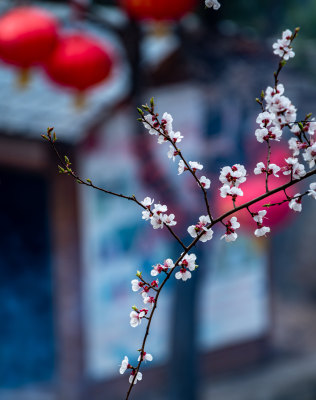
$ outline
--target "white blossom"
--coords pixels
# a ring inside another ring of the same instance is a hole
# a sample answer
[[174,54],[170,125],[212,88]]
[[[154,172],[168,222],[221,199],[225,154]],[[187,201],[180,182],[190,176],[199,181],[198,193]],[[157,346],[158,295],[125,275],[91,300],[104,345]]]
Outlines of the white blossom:
[[293,156],[295,156],[299,155],[300,151],[299,143],[301,143],[296,139],[298,138],[293,137],[288,141],[289,147],[289,149],[293,151]]
[[159,271],[158,267],[161,265],[159,264],[155,266],[154,267],[151,271],[151,275],[153,276],[157,276],[161,271]]
[[297,110],[295,106],[291,103],[289,99],[284,96],[282,96],[285,102],[286,99],[286,107],[284,104],[284,108],[283,115],[280,115],[277,119],[279,125],[293,123],[296,119],[297,113],[296,115]]
[[168,209],[166,205],[156,204],[155,203],[154,208],[152,211],[154,215],[155,214],[159,215],[166,212]]
[[267,128],[258,128],[257,130],[256,128],[255,135],[256,137],[258,142],[262,143],[266,140],[268,139],[268,133],[269,133]]
[[155,265],[154,264],[152,271],[151,269],[151,274],[152,276],[156,276],[162,272],[164,270],[166,270],[163,265],[159,264]]
[[316,201],[316,182],[314,182],[310,184],[310,189],[308,191],[308,195],[313,197]]
[[231,187],[230,186],[226,184],[227,185],[223,185],[220,189],[221,195],[222,198],[226,198],[227,195],[231,196],[234,198],[236,198],[238,196],[243,196],[243,192],[240,188],[236,187],[235,186]]
[[236,232],[235,232],[228,234],[224,234],[221,238],[222,240],[224,237],[226,242],[231,242],[236,240],[238,236]]
[[142,294],[143,299],[144,303],[145,304],[151,304],[152,308],[155,302],[155,298],[152,296],[148,296],[146,292],[145,292],[143,293]]
[[189,164],[191,168],[194,172],[197,170],[201,170],[203,169],[203,165],[197,162],[189,161]]
[[145,315],[146,314],[145,311],[142,310],[138,312],[134,310],[130,313],[130,325],[133,327],[137,327],[140,323],[141,325],[141,320]]
[[268,234],[270,231],[270,227],[262,226],[260,228],[256,229],[254,233],[256,234],[254,235],[258,237],[265,236],[267,232]]
[[316,123],[314,120],[305,124],[304,129],[309,135],[314,136],[314,135],[316,131]]
[[179,264],[180,265],[187,268],[191,271],[194,271],[196,268],[196,255],[193,253],[189,254],[186,254],[182,259]]
[[149,197],[144,197],[146,198],[142,201],[141,202],[142,205],[148,208],[150,208],[151,204],[152,205],[154,201],[154,199],[152,199]]
[[[153,356],[151,354],[144,352],[143,351],[142,357],[142,361],[151,361],[153,360]],[[138,358],[138,361],[140,361],[141,357],[140,355]]]
[[178,153],[171,144],[169,147],[169,150],[167,154],[168,156],[168,158],[172,159],[174,162],[175,160],[176,155],[178,155]]
[[153,227],[153,229],[162,229],[166,220],[166,215],[164,214],[154,214],[151,218],[150,220],[151,224]]
[[164,266],[166,269],[170,268],[170,269],[174,268],[174,263],[172,259],[169,258],[164,261]]
[[272,174],[276,177],[279,177],[279,175],[277,174],[280,170],[281,168],[275,164],[274,163],[270,163],[268,168],[268,172],[271,176]]
[[156,135],[158,134],[157,130],[153,128],[154,124],[157,129],[159,127],[159,123],[157,126],[156,122],[156,118],[150,114],[147,114],[144,118],[146,122],[143,122],[144,127],[150,132],[148,133],[152,135]]
[[129,365],[129,361],[127,356],[125,356],[121,364],[119,372],[121,373],[119,374],[124,374],[124,372],[125,372]]
[[[286,163],[292,168],[297,162],[298,164],[298,158],[292,157],[287,157],[289,158],[285,159]],[[283,173],[286,175],[290,173],[291,172],[285,171],[288,173]]]
[[192,276],[191,272],[189,271],[185,268],[181,268],[180,271],[179,271],[175,274],[175,278],[179,280],[179,279],[183,279],[181,280],[185,281],[191,278]]
[[261,128],[265,128],[272,124],[271,123],[274,119],[274,115],[266,111],[260,113],[257,118],[256,121],[260,126]]
[[132,290],[136,292],[143,286],[143,283],[140,281],[136,279],[135,279],[131,281],[132,286]]
[[258,164],[257,162],[256,168],[254,170],[254,174],[258,175],[265,172],[266,171],[265,168],[265,164],[263,162],[259,162]]
[[275,126],[271,127],[270,127],[268,131],[268,135],[269,139],[277,141],[281,141],[280,140],[282,136],[282,131],[279,127]]
[[169,135],[170,137],[170,133],[173,131],[172,126],[173,119],[171,115],[169,113],[165,112],[162,117],[161,122],[165,130]]
[[169,136],[171,140],[175,143],[180,143],[183,138],[183,137],[179,131],[175,132],[173,132],[173,131],[169,133]]
[[180,160],[178,166],[178,175],[180,175],[187,169],[185,165],[183,160]]
[[231,167],[227,166],[226,166],[221,169],[219,180],[224,184],[233,185],[237,187],[242,183],[246,182],[246,176],[247,172],[244,166],[240,164],[236,164]]
[[142,212],[142,219],[147,220],[149,220],[150,219],[152,214],[151,213],[149,210],[145,210],[143,211]]
[[311,147],[306,148],[305,152],[303,153],[303,157],[305,161],[309,163],[309,167],[310,169],[314,167],[315,166],[316,154],[316,142],[309,146]]
[[254,221],[258,223],[258,224],[262,224],[263,223],[263,219],[267,213],[267,211],[265,210],[260,210],[262,211],[258,211],[258,212],[253,214],[253,217]]
[[173,214],[169,214],[171,215],[165,215],[164,222],[165,224],[169,226],[173,226],[177,224],[177,223],[178,222],[174,221],[175,215]]
[[205,6],[209,8],[213,8],[214,10],[218,10],[221,6],[221,4],[217,1],[219,0],[205,0]]
[[212,229],[203,228],[204,232],[200,238],[199,240],[202,242],[205,242],[212,239],[213,235],[213,233],[214,233]]
[[296,163],[293,167],[293,177],[294,179],[298,179],[306,175],[306,173],[304,165],[299,163]]
[[204,176],[202,176],[199,180],[199,181],[201,185],[204,189],[209,189],[210,187],[211,182],[210,179],[209,179]]
[[167,139],[163,134],[159,134],[157,141],[158,144],[162,144],[166,142],[167,140]]
[[284,32],[283,30],[282,36],[282,40],[287,41],[285,42],[290,43],[292,37],[292,33],[291,30],[287,29]]
[[294,197],[289,203],[289,207],[293,210],[297,212],[301,212],[302,211],[301,196],[300,198],[301,194],[300,193],[296,193]]
[[[137,381],[141,381],[142,379],[142,374],[141,372],[137,372],[136,377],[134,381],[134,384],[138,383],[137,382]],[[131,384],[133,381],[135,375],[135,371],[132,371],[132,372],[129,378],[129,383]]]
[[293,125],[290,130],[293,133],[297,136],[299,136],[299,135],[301,131],[300,126],[297,124],[293,124]]

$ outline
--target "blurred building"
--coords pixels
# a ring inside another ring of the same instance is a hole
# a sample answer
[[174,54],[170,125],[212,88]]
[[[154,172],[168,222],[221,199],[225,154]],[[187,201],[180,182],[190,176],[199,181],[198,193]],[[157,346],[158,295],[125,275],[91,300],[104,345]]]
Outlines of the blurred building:
[[[138,268],[148,272],[152,265],[168,257],[175,258],[181,249],[170,242],[166,232],[156,232],[146,225],[133,205],[78,185],[67,176],[58,175],[56,157],[40,136],[48,126],[55,126],[60,154],[68,154],[80,176],[92,179],[97,185],[142,198],[148,195],[165,204],[177,215],[179,233],[201,214],[202,202],[190,177],[178,177],[175,165],[137,123],[135,108],[154,95],[160,112],[168,111],[174,116],[174,126],[186,137],[181,148],[188,157],[203,162],[216,188],[218,170],[224,165],[239,162],[251,166],[260,150],[253,138],[257,108],[254,98],[272,81],[275,60],[260,39],[240,30],[235,22],[216,16],[191,15],[161,36],[128,20],[115,6],[96,4],[81,20],[68,4],[42,3],[71,28],[84,29],[111,43],[116,55],[116,62],[110,79],[92,91],[81,109],[75,107],[72,93],[54,86],[37,70],[27,88],[22,91],[16,86],[15,70],[1,64],[0,131],[1,232],[0,271],[1,320],[0,337],[0,400],[37,400],[122,399],[127,389],[127,376],[118,376],[118,366],[126,353],[132,359],[142,337],[142,329],[133,330],[127,321],[130,308],[137,300],[130,290],[130,282]],[[158,310],[148,345],[154,356],[153,365],[144,370],[144,381],[135,387],[135,397],[155,399],[306,400],[315,399],[314,377],[316,354],[314,310],[315,292],[313,241],[315,230],[312,221],[315,215],[314,204],[310,200],[299,219],[292,219],[277,228],[271,240],[256,241],[247,233],[240,233],[240,240],[230,246],[215,239],[209,247],[198,246],[196,252],[201,267],[189,283],[170,282]],[[290,69],[283,75],[290,99],[305,112],[316,110],[315,92],[311,77],[298,78],[300,72]],[[286,391],[292,382],[296,390]],[[12,4],[3,2],[3,11]]]

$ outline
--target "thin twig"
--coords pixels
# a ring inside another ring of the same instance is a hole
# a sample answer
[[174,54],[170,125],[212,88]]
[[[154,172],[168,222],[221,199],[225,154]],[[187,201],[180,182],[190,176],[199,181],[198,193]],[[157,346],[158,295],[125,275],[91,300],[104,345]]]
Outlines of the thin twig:
[[[49,141],[52,147],[60,162],[64,168],[66,173],[74,178],[78,183],[92,188],[107,194],[126,199],[134,202],[138,205],[145,210],[149,209],[143,205],[135,196],[136,195],[129,196],[113,192],[100,187],[96,185],[90,180],[85,181],[81,178],[67,165],[65,161],[60,154],[57,149],[54,141],[50,137]],[[186,247],[182,240],[181,240],[172,229],[172,228],[165,223],[164,224],[172,235],[178,242],[182,247],[185,251]]]
[[270,141],[268,138],[267,142],[268,148],[267,161],[266,178],[265,180],[266,192],[269,192],[268,186],[269,170],[270,161],[271,155],[271,148]]
[[305,193],[298,195],[297,195],[293,197],[288,197],[282,201],[275,203],[270,203],[266,205],[263,205],[263,207],[269,208],[273,206],[278,206],[283,204],[292,200],[299,199],[307,195],[308,195],[309,192],[307,190]]
[[223,214],[219,217],[213,220],[213,222],[206,227],[210,228],[220,221],[235,213],[256,203],[272,195],[290,187],[301,181],[306,179],[316,174],[316,167],[315,169],[309,172],[304,176],[299,179],[296,179],[285,184],[281,186],[259,196],[254,199],[247,202]]

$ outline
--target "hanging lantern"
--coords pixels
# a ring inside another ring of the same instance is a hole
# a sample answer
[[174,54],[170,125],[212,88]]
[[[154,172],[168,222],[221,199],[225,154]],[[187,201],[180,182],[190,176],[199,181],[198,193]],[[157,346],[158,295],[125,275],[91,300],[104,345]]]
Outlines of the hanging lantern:
[[[284,200],[285,196],[284,192],[279,192],[268,197],[249,207],[252,212],[257,212],[261,210],[267,210],[266,218],[264,220],[264,225],[271,227],[272,233],[274,228],[283,226],[288,219],[294,214],[287,203],[270,207],[268,208],[262,206],[268,204],[278,203]],[[253,176],[248,178],[246,182],[239,187],[243,190],[244,195],[236,200],[236,207],[251,200],[265,193],[265,180],[264,176]],[[244,209],[234,214],[237,218],[241,225],[241,229],[252,232],[256,229],[256,224],[246,209]],[[228,197],[224,199],[218,195],[217,199],[217,209],[219,214],[222,214],[233,208],[231,197]],[[287,192],[290,195],[294,195],[293,190],[288,189]],[[280,186],[285,181],[279,183]]]
[[128,15],[133,19],[140,20],[152,20],[157,21],[174,20],[178,20],[186,14],[193,10],[197,4],[196,0],[151,0],[119,0],[119,2]]
[[60,37],[57,45],[45,64],[45,70],[48,76],[56,83],[62,86],[73,89],[77,95],[77,102],[80,103],[86,91],[96,85],[108,78],[110,74],[112,66],[112,60],[110,50],[102,43],[92,37],[80,32],[67,34]]
[[0,59],[7,63],[15,66],[20,69],[20,80],[23,84],[28,74],[29,68],[36,64],[44,62],[54,48],[57,41],[57,34],[58,24],[56,19],[49,13],[37,7],[16,7],[0,17]]

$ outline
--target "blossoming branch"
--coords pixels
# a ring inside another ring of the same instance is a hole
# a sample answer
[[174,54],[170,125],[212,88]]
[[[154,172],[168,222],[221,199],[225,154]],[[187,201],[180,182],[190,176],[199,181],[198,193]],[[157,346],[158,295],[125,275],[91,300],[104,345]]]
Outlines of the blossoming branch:
[[[175,214],[168,212],[168,206],[155,201],[149,196],[140,201],[134,196],[119,194],[97,186],[89,179],[83,179],[72,169],[70,161],[67,156],[61,157],[55,144],[57,139],[52,127],[48,129],[46,135],[42,135],[51,145],[59,160],[59,172],[73,177],[77,182],[108,194],[134,202],[142,209],[142,219],[149,222],[153,229],[167,229],[171,235],[181,246],[183,250],[176,260],[168,258],[153,265],[150,276],[143,276],[141,271],[136,271],[136,277],[130,281],[132,291],[139,294],[139,306],[133,305],[130,314],[130,325],[134,328],[145,322],[146,329],[135,364],[125,356],[118,371],[122,374],[129,370],[129,386],[126,396],[128,400],[134,385],[144,377],[140,369],[143,362],[151,362],[154,356],[147,352],[146,344],[154,314],[163,288],[168,280],[174,275],[175,279],[186,281],[192,277],[192,273],[197,269],[197,256],[190,251],[199,241],[206,242],[214,238],[213,226],[217,224],[223,225],[223,233],[220,238],[228,242],[237,241],[240,225],[238,218],[238,211],[246,209],[253,221],[255,237],[265,236],[270,230],[265,221],[269,213],[269,208],[285,203],[295,212],[301,212],[303,198],[309,196],[316,199],[316,182],[311,183],[308,189],[302,194],[298,193],[294,196],[288,196],[286,189],[316,174],[316,142],[315,138],[316,122],[309,113],[302,121],[297,121],[297,110],[285,93],[284,87],[279,81],[279,75],[286,62],[295,55],[291,45],[298,32],[298,27],[293,33],[289,30],[284,31],[281,38],[273,45],[274,53],[280,57],[278,68],[274,75],[274,85],[266,89],[256,101],[260,106],[261,110],[256,120],[258,127],[255,131],[256,140],[267,147],[267,160],[259,160],[253,172],[256,175],[265,174],[265,185],[260,196],[236,207],[236,199],[243,196],[243,185],[250,174],[242,164],[222,167],[218,178],[222,184],[218,197],[231,199],[231,209],[218,217],[213,216],[208,197],[208,191],[211,187],[211,180],[202,174],[203,165],[197,161],[187,161],[179,146],[184,138],[181,133],[173,129],[173,117],[166,111],[161,118],[155,110],[154,100],[138,109],[139,119],[150,135],[156,137],[159,145],[170,145],[165,155],[172,161],[177,163],[177,174],[190,173],[203,197],[205,208],[198,220],[186,229],[192,240],[189,244],[185,244],[175,231],[177,223]],[[283,140],[284,133],[291,135],[288,141],[289,153],[282,166],[270,163],[273,142]],[[265,209],[257,211],[251,210],[252,206],[278,192],[284,192],[284,199],[278,203],[264,205]],[[272,175],[278,179],[282,174],[289,180],[273,190],[269,189],[269,179]],[[221,5],[215,0],[206,0],[206,6],[218,9]]]

